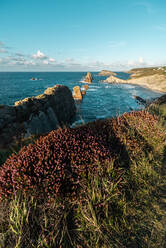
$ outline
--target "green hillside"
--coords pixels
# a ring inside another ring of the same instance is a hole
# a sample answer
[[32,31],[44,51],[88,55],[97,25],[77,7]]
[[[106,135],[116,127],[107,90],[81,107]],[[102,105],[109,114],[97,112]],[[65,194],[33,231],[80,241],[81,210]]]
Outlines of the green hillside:
[[162,67],[157,67],[141,68],[133,69],[128,72],[131,73],[131,78],[137,78],[146,76],[157,75],[162,75],[166,76],[166,66]]

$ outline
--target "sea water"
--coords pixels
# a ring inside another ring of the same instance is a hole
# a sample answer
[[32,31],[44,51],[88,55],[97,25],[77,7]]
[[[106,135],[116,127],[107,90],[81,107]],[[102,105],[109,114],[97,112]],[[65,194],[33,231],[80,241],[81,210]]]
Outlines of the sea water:
[[[89,85],[87,92],[83,99],[82,103],[77,104],[77,114],[76,119],[74,125],[84,123],[98,119],[110,118],[133,110],[139,110],[144,108],[144,106],[137,103],[133,96],[135,95],[149,100],[153,99],[162,95],[161,93],[155,92],[145,88],[139,86],[127,84],[111,84],[103,82],[106,77],[98,76],[98,72],[93,72],[92,75],[94,79],[93,83]],[[44,90],[57,84],[68,86],[72,90],[74,86],[79,85],[81,88],[84,85],[83,80],[87,72],[0,72],[0,104],[13,105],[15,101],[17,101],[29,97],[36,96],[43,93]],[[118,72],[118,77],[122,79],[129,79],[129,74],[120,72]],[[32,78],[38,79],[33,81]]]

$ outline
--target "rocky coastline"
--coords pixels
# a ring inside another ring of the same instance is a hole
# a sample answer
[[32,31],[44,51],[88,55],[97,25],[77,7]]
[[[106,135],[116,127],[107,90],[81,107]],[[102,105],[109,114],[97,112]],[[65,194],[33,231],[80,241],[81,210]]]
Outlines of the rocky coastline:
[[33,135],[39,135],[47,133],[55,129],[71,124],[76,113],[76,109],[75,102],[73,98],[72,93],[67,86],[59,85],[55,85],[54,87],[46,89],[43,94],[15,102],[15,106],[0,105],[0,149],[7,146],[20,137],[24,138]]
[[166,75],[165,71],[161,68],[161,72],[159,67],[159,69],[150,68],[152,69],[146,68],[142,68],[144,69],[132,70],[127,73],[131,73],[131,75],[130,79],[126,80],[119,79],[118,77],[112,75],[110,76],[105,80],[102,82],[113,83],[118,83],[123,84],[121,83],[130,84],[139,85],[143,87],[146,87],[152,90],[164,93],[166,93]]

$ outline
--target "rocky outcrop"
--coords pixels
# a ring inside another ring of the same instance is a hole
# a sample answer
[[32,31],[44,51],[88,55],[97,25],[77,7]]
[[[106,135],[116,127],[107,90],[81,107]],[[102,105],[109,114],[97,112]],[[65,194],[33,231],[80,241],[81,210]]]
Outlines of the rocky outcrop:
[[127,80],[123,80],[113,76],[108,77],[104,82],[111,83],[118,83],[123,84],[121,83],[129,84],[133,84],[138,85],[149,88],[150,89],[155,91],[166,92],[166,77],[164,75],[154,74],[156,75],[144,76],[136,78],[132,78]]
[[73,96],[75,100],[79,100],[82,101],[82,95],[81,90],[79,86],[75,86],[73,89]]
[[104,82],[111,83],[127,83],[127,80],[123,80],[113,76],[108,77],[105,81],[104,79]]
[[137,102],[138,103],[145,106],[146,108],[152,101],[144,99],[143,98],[139,96],[133,95],[133,97]]
[[93,79],[93,78],[90,72],[88,72],[84,80],[85,82],[92,83]]
[[116,73],[108,70],[103,70],[97,74],[100,76],[111,76],[112,75],[113,76],[118,75]]
[[86,95],[86,91],[87,90],[83,89],[81,91],[82,96]]
[[84,88],[84,90],[88,90],[89,86],[88,84],[85,85],[81,88]]
[[52,130],[65,125],[72,123],[72,120],[75,115],[76,111],[75,103],[71,92],[68,87],[61,85],[57,85],[44,91],[44,94],[34,97],[24,99],[15,103],[15,106],[11,106],[1,105],[0,108],[0,147],[10,144],[15,138],[22,137],[28,137],[34,134],[44,134]]

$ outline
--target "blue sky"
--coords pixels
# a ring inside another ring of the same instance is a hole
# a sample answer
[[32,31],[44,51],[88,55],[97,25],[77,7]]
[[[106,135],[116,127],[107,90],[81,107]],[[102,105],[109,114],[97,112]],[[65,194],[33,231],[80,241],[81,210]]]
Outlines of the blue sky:
[[119,70],[126,70],[130,68],[159,65],[166,65],[166,0],[13,0],[0,0],[0,71],[97,71],[102,69]]

